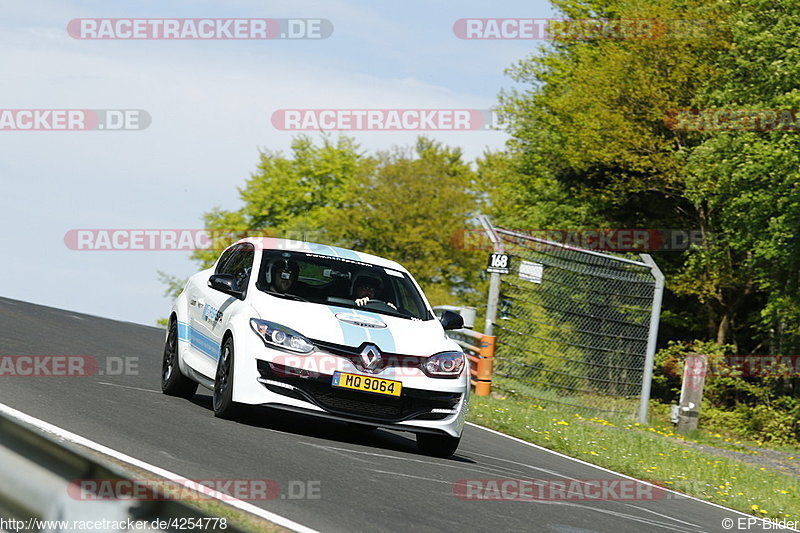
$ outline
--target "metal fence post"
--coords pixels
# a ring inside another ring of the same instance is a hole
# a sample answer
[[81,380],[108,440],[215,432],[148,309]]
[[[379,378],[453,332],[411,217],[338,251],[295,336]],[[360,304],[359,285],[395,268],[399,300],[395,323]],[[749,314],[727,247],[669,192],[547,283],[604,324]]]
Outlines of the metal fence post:
[[660,313],[664,287],[664,277],[662,273],[655,262],[649,254],[640,254],[643,261],[650,266],[653,275],[655,279],[654,294],[651,313],[643,375],[642,382],[638,420],[639,424],[647,424],[648,420],[648,413],[654,362],[660,317]]
[[496,273],[490,273],[490,284],[488,294],[487,308],[485,321],[484,332],[487,335],[494,335],[494,322],[496,319],[500,290],[500,274]]
[[[494,336],[494,323],[496,319],[499,299],[501,282],[499,273],[490,273],[490,282],[488,294],[486,315],[485,319],[484,334]],[[492,225],[487,216],[483,215],[478,215],[478,220],[483,227],[488,237],[492,243],[495,252],[503,252],[504,248],[503,244],[496,234]]]

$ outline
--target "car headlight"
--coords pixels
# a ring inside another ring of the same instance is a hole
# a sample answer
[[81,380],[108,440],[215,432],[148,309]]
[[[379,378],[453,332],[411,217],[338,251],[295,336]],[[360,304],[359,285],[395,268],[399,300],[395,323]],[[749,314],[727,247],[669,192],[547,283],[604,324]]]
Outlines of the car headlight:
[[314,350],[314,345],[310,342],[304,336],[288,327],[272,322],[264,320],[251,318],[250,323],[252,329],[263,340],[266,345],[280,348],[299,353],[309,353]]
[[446,377],[453,378],[459,376],[464,367],[464,354],[460,352],[441,352],[430,357],[423,363],[423,369],[426,374],[432,377]]

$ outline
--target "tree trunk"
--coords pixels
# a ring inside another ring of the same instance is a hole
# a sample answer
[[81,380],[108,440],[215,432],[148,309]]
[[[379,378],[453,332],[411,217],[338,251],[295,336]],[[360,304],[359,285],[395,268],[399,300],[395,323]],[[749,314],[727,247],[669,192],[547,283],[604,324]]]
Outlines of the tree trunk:
[[731,317],[729,311],[726,311],[722,316],[717,328],[717,334],[716,343],[720,345],[725,344],[730,334]]

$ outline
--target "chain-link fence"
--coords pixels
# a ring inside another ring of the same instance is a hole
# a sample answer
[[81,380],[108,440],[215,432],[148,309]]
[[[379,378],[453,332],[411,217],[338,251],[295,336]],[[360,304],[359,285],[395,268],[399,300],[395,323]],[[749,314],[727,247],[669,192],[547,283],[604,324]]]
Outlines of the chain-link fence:
[[509,273],[500,275],[500,291],[494,333],[497,337],[493,389],[528,398],[541,405],[552,403],[582,411],[631,414],[639,407],[640,419],[646,418],[646,402],[639,402],[643,393],[648,398],[663,279],[649,256],[632,258],[576,248],[502,229],[493,229],[497,250],[502,249],[510,258]]

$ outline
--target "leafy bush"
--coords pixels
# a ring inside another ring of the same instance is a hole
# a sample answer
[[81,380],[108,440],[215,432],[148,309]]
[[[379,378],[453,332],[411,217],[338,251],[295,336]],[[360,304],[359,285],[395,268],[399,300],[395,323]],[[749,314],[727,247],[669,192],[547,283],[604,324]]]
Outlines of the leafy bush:
[[667,348],[659,351],[656,356],[653,383],[653,398],[666,403],[675,403],[679,402],[681,381],[686,356],[690,354],[706,354],[709,370],[706,376],[699,426],[709,431],[780,444],[794,444],[800,442],[800,399],[784,394],[787,380],[775,377],[745,377],[739,368],[731,365],[724,357],[734,353],[733,347],[709,342],[696,341],[692,343],[670,342]]

